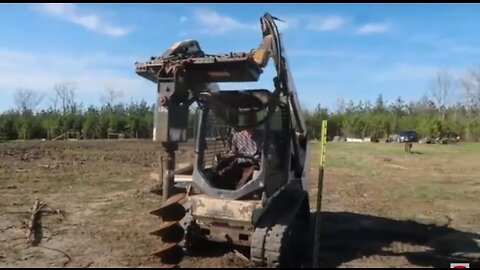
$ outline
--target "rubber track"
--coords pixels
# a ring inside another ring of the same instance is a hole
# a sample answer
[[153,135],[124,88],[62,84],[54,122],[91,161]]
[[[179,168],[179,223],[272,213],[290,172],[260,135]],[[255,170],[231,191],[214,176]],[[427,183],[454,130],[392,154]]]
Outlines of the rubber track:
[[265,256],[266,262],[268,267],[287,267],[290,265],[291,261],[288,255],[291,255],[293,250],[290,250],[291,247],[290,242],[290,236],[288,232],[288,227],[285,225],[276,225],[267,232],[265,243]]
[[265,266],[266,265],[265,256],[265,242],[267,234],[267,232],[269,228],[267,227],[265,228],[255,228],[254,232],[252,236],[251,244],[251,248],[250,252],[251,260],[254,264],[261,266]]

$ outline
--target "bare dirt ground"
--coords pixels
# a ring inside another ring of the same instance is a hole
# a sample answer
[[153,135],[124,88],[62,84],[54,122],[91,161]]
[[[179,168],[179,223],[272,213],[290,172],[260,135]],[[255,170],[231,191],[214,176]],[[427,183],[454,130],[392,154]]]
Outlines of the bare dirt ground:
[[[158,267],[159,263],[151,255],[160,245],[159,240],[148,234],[160,225],[158,219],[148,213],[160,205],[160,197],[147,191],[154,184],[149,175],[157,166],[159,145],[149,141],[68,141],[64,142],[21,142],[0,144],[0,267]],[[330,143],[328,147],[324,189],[322,223],[322,266],[344,267],[449,267],[449,260],[439,258],[437,254],[468,250],[471,240],[477,236],[469,233],[480,231],[480,181],[477,174],[480,163],[480,145],[414,145],[414,154],[403,154],[403,144],[364,144]],[[232,248],[212,244],[194,257],[188,257],[181,263],[182,267],[249,267],[247,263],[234,254]],[[63,210],[65,215],[50,214],[42,216],[42,230],[37,237],[37,246],[29,246],[25,244],[26,221],[29,217],[29,211],[37,197],[50,207]],[[312,163],[312,191],[311,204],[315,205],[317,167]],[[179,157],[180,162],[189,156],[184,154]],[[442,243],[442,237],[450,239]]]

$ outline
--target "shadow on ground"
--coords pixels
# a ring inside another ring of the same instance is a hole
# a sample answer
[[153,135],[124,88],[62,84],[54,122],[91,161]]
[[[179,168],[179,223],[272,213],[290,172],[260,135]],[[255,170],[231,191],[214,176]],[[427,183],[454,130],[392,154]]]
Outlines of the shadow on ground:
[[[437,268],[450,267],[451,262],[469,262],[471,267],[480,267],[480,235],[472,233],[459,231],[448,227],[429,224],[424,224],[413,221],[397,220],[367,215],[344,212],[322,212],[321,217],[321,235],[320,254],[321,267],[337,267],[343,264],[360,258],[377,255],[382,256],[404,256],[410,263],[420,266],[428,266]],[[315,221],[315,214],[312,213],[312,225]],[[313,230],[309,239],[313,239]]]
[[[321,233],[320,256],[321,268],[338,267],[358,259],[374,256],[363,266],[370,266],[369,262],[376,264],[371,267],[389,267],[390,258],[398,256],[404,257],[409,263],[418,266],[441,268],[449,268],[452,262],[469,262],[471,268],[480,267],[480,235],[472,233],[459,231],[448,227],[431,224],[425,224],[414,221],[396,220],[368,215],[345,212],[322,212],[321,217]],[[188,255],[197,259],[206,258],[221,257],[235,250],[248,257],[249,253],[248,248],[237,247],[211,242],[202,242],[199,248]],[[312,267],[312,262],[315,214],[311,213],[311,230],[308,236],[308,244],[307,251],[311,249],[312,253],[299,263],[304,267]],[[244,268],[252,265],[242,263]]]
[[208,241],[200,241],[198,244],[189,251],[188,255],[192,257],[196,257],[200,258],[205,257],[219,257],[223,256],[228,253],[232,252],[236,247],[233,246],[233,245]]

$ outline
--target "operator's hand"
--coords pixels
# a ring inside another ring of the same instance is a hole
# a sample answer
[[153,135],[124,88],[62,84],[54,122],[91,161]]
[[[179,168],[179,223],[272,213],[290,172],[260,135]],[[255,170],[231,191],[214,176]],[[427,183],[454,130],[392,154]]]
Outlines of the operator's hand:
[[225,156],[225,157],[230,158],[235,156],[238,154],[234,151],[232,150],[228,152]]
[[230,151],[224,154],[218,154],[218,161],[223,161],[232,160],[237,155],[232,151]]

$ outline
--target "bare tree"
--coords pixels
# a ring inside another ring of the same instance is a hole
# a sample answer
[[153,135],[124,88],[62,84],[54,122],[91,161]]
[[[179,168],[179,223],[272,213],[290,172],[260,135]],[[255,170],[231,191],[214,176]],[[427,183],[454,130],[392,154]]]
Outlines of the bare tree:
[[72,110],[76,106],[75,97],[75,87],[72,83],[68,82],[64,83],[54,84],[54,88],[56,95],[56,99],[55,103],[59,101],[61,106],[62,112],[64,114]]
[[476,108],[480,107],[480,67],[476,67],[467,72],[467,74],[461,78],[461,84],[463,88],[468,99],[468,101],[471,107],[475,107]]
[[338,98],[336,101],[336,106],[337,112],[342,113],[344,113],[346,109],[346,102],[344,98]]
[[430,86],[430,91],[433,99],[437,106],[439,110],[440,117],[445,120],[445,115],[446,107],[448,104],[450,96],[453,90],[453,76],[449,70],[443,68],[438,70],[433,79]]
[[18,111],[21,116],[20,120],[17,124],[18,129],[23,135],[23,139],[25,140],[30,137],[32,126],[32,119],[31,117],[42,100],[43,96],[37,95],[39,94],[29,89],[17,89],[14,95],[14,101]]
[[118,100],[122,98],[123,94],[124,93],[120,91],[111,86],[105,86],[105,92],[101,97],[101,102],[105,104],[111,108],[118,102]]
[[59,108],[58,109],[59,97],[57,94],[53,97],[50,97],[49,99],[51,104],[51,108],[53,111],[53,112],[57,113]]
[[17,89],[14,95],[14,101],[16,106],[19,113],[23,114],[26,112],[34,112],[37,106],[39,105],[43,98],[43,96],[41,96],[35,92],[29,89]]

